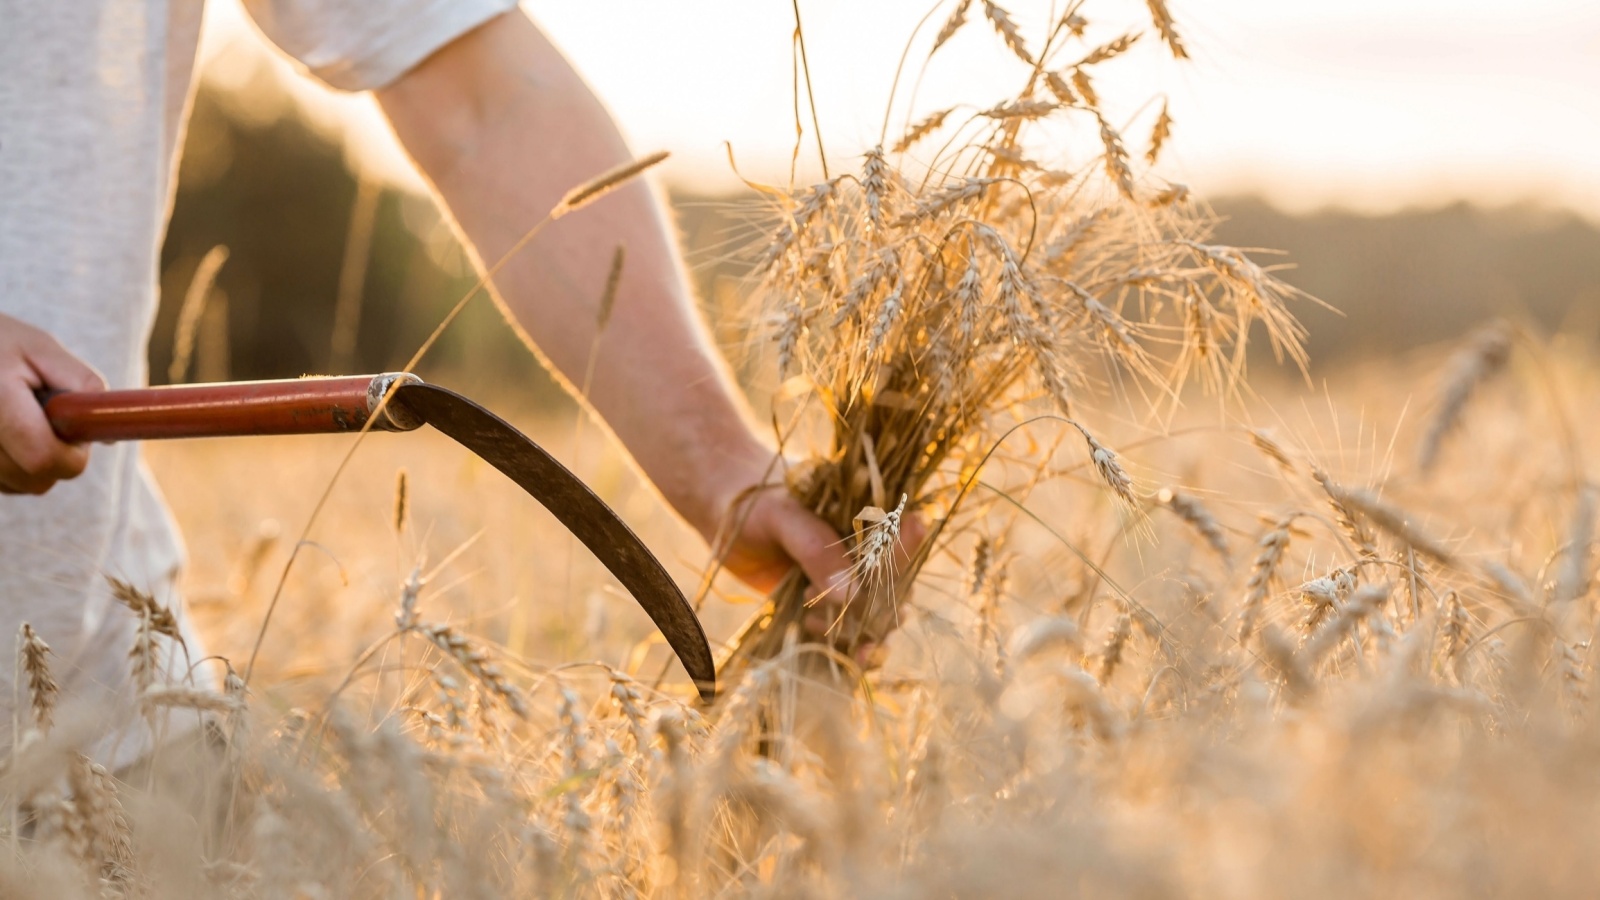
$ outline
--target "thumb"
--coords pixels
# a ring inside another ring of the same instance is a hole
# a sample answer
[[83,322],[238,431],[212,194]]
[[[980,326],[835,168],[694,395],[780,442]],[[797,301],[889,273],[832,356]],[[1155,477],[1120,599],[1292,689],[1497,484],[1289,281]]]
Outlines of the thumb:
[[785,552],[800,568],[811,585],[807,593],[808,600],[824,597],[823,602],[841,604],[850,596],[852,589],[849,572],[851,564],[842,540],[824,521],[797,503],[786,504],[775,524],[776,539]]
[[43,382],[43,386],[59,390],[82,391],[99,391],[105,389],[106,383],[100,374],[92,367],[75,356],[51,336],[41,334],[25,350],[26,361]]

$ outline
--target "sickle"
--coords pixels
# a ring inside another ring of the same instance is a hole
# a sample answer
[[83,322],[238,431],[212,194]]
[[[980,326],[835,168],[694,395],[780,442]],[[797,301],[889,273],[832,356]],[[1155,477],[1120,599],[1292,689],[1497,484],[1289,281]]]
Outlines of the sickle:
[[40,393],[51,426],[62,440],[76,443],[195,437],[359,432],[372,420],[371,430],[410,431],[428,423],[480,457],[533,496],[585,545],[628,590],[655,623],[705,700],[715,696],[716,671],[705,633],[690,604],[659,561],[617,514],[548,452],[499,417],[461,395],[405,374],[191,385],[104,392]]

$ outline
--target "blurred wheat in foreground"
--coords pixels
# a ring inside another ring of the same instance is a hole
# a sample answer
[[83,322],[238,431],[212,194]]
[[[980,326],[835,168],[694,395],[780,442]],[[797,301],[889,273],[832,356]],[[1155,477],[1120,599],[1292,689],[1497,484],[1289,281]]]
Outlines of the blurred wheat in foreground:
[[[1591,896],[1600,871],[1591,843],[1600,813],[1600,699],[1593,682],[1595,500],[1583,450],[1600,436],[1565,407],[1600,376],[1592,362],[1503,322],[1465,339],[1450,361],[1397,362],[1341,380],[1315,407],[1281,386],[1258,398],[1242,386],[1245,340],[1254,323],[1294,363],[1301,334],[1284,303],[1298,299],[1241,251],[1207,244],[1208,218],[1178,186],[1150,184],[1097,100],[1093,74],[1138,38],[1094,43],[1076,5],[1036,42],[991,2],[960,2],[933,43],[982,18],[1029,72],[1022,95],[983,111],[939,110],[853,172],[777,200],[785,214],[760,270],[792,433],[820,448],[785,481],[846,537],[863,585],[823,644],[799,639],[805,585],[787,583],[729,644],[724,697],[707,709],[651,684],[640,663],[539,665],[483,636],[499,627],[455,616],[453,568],[471,540],[433,566],[408,562],[381,619],[337,585],[355,565],[348,547],[298,603],[314,610],[248,685],[224,662],[215,684],[194,677],[168,608],[134,582],[107,583],[133,625],[137,713],[168,740],[146,765],[111,773],[84,753],[100,711],[60,706],[49,636],[24,623],[17,634],[19,735],[1,774],[0,893],[7,897],[396,897]],[[251,586],[279,533],[220,528],[232,511],[209,499],[196,555],[246,539],[226,580],[229,606],[200,615],[221,646],[248,646],[261,607]],[[430,483],[415,464],[357,544],[426,546],[414,521],[480,528],[485,495]],[[1076,167],[1030,160],[1023,126],[1056,117],[1083,124],[1099,149]],[[210,497],[204,450],[176,448],[173,466]],[[909,561],[898,537],[911,515],[932,520],[923,550]],[[1171,17],[1152,0],[1153,26],[1168,54],[1186,53]],[[1143,156],[1154,160],[1174,125],[1160,107]],[[862,675],[857,650],[886,641],[885,668]],[[943,129],[956,131],[918,164],[912,151]],[[1210,389],[1208,401],[1180,408],[1179,395]],[[559,549],[532,565],[561,566]]]

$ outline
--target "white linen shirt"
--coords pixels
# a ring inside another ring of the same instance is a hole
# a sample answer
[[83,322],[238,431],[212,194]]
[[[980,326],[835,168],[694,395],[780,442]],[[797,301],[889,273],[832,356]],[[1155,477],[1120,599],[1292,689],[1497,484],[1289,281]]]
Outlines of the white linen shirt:
[[[112,389],[146,384],[146,344],[156,310],[159,252],[171,205],[179,152],[188,111],[204,0],[0,0],[0,312],[43,329],[103,374]],[[182,616],[175,586],[183,555],[177,531],[133,443],[94,447],[87,473],[38,497],[0,496],[0,753],[11,746],[15,635],[24,620],[56,651],[53,667],[65,702],[100,702],[117,712],[93,755],[113,769],[137,760],[151,739],[135,716],[127,663],[136,624],[112,599],[105,575],[122,577],[178,609],[193,660],[205,655]],[[515,0],[245,0],[244,5],[262,31],[313,75],[339,90],[362,91],[386,85],[454,38],[515,6]]]

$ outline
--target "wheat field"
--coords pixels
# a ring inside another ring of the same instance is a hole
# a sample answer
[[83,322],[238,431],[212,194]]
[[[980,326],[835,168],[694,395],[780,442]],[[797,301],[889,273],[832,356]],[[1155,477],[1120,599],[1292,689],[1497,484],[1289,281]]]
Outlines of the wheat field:
[[[1175,125],[1161,103],[1130,125],[1098,103],[1099,71],[1142,40],[1181,60],[1187,47],[1162,2],[1149,0],[1149,33],[1098,40],[1077,4],[1042,34],[1027,33],[993,2],[962,0],[931,21],[923,49],[931,58],[955,29],[986,27],[1016,55],[1024,89],[986,109],[930,109],[809,187],[766,190],[762,214],[779,224],[754,247],[739,342],[785,454],[786,486],[840,532],[861,585],[825,642],[799,639],[805,585],[795,576],[764,598],[715,573],[715,557],[662,504],[597,428],[530,411],[512,417],[597,487],[689,588],[704,582],[706,630],[722,645],[721,698],[702,705],[617,584],[544,511],[488,467],[432,433],[369,436],[299,542],[350,438],[262,439],[153,445],[146,452],[189,542],[184,592],[218,677],[189,679],[167,608],[131,580],[113,586],[141,635],[130,655],[146,716],[182,738],[135,771],[110,773],[79,752],[94,712],[56,706],[47,635],[19,634],[29,728],[0,778],[10,806],[0,878],[6,896],[389,897],[1588,896],[1600,872],[1588,845],[1600,799],[1600,697],[1593,692],[1595,490],[1585,467],[1600,433],[1582,412],[1600,371],[1581,347],[1514,321],[1492,321],[1457,341],[1312,382],[1295,313],[1317,302],[1279,281],[1255,253],[1209,243],[1215,217],[1157,167]],[[1065,122],[1082,140],[1057,153],[1029,136],[1044,122]],[[275,610],[247,687],[241,678],[270,608]],[[919,547],[900,541],[911,518],[927,524]]]

